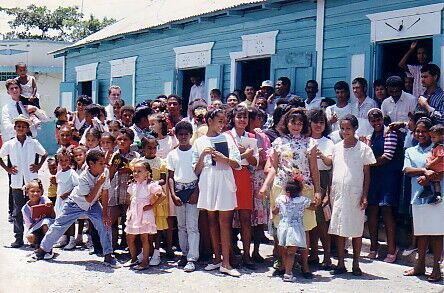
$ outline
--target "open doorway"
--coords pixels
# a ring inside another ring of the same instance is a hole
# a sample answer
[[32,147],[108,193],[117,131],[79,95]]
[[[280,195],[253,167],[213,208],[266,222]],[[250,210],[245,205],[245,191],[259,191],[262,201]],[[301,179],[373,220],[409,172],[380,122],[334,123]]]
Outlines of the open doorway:
[[198,75],[201,77],[202,81],[205,81],[205,68],[197,68],[193,69],[181,70],[182,76],[182,92],[180,93],[183,100],[182,103],[182,115],[185,116],[187,115],[187,109],[189,101],[190,93],[191,88],[193,85],[191,81],[191,77],[194,76]]
[[252,85],[257,91],[264,80],[270,80],[270,70],[271,58],[267,58],[256,59],[239,61],[241,72],[241,81],[240,83],[241,87],[242,92],[246,85]]
[[90,97],[92,97],[92,81],[85,81],[83,82],[79,82],[78,85],[78,94],[81,95],[86,95]]
[[[411,44],[414,40],[402,40],[398,41],[379,44],[378,52],[379,54],[378,59],[380,63],[379,66],[380,70],[378,70],[377,74],[377,78],[381,79],[386,80],[389,76],[396,75],[403,77],[405,73],[402,69],[398,67],[398,62],[402,59],[404,55],[409,49]],[[428,55],[428,61],[432,60],[433,52],[433,42],[432,38],[424,38],[418,40],[417,48],[421,47],[425,48]],[[418,64],[416,53],[412,54],[406,64]]]

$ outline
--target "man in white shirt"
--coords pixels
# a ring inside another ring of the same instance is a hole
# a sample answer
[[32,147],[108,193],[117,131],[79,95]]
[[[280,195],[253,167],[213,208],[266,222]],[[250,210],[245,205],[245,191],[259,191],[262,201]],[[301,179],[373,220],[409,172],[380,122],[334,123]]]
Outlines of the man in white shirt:
[[108,90],[108,97],[109,103],[105,108],[107,116],[106,119],[108,121],[114,120],[118,120],[117,116],[114,112],[113,106],[116,102],[121,100],[121,89],[119,86],[115,85],[111,85]]
[[317,94],[319,90],[318,88],[318,84],[316,80],[308,80],[306,83],[305,92],[306,90],[307,97],[305,101],[305,108],[308,110],[317,109],[315,108],[320,108],[321,100],[322,102],[323,97],[317,96],[315,95]]
[[202,77],[198,74],[196,74],[192,76],[191,75],[190,79],[193,85],[191,88],[190,92],[189,101],[192,101],[196,99],[205,99],[208,103],[207,95],[206,97],[205,90],[205,84],[202,80]]
[[358,118],[359,126],[357,132],[358,136],[367,136],[372,134],[373,130],[368,120],[367,114],[369,110],[373,108],[377,108],[377,103],[367,95],[368,84],[365,78],[360,77],[356,77],[352,82],[352,87],[353,93],[356,99],[352,103],[352,114]]
[[336,105],[328,106],[326,109],[326,114],[328,122],[332,129],[332,131],[336,131],[340,129],[339,124],[339,120],[346,116],[348,114],[352,114],[352,107],[349,102],[350,98],[350,91],[349,84],[344,81],[338,81],[334,86],[335,93],[337,101]]
[[382,102],[381,108],[384,117],[389,117],[392,122],[409,122],[409,113],[413,113],[417,106],[417,99],[411,94],[407,93],[402,90],[404,83],[400,76],[391,76],[386,80],[387,91],[390,96]]
[[[5,142],[0,151],[0,166],[8,172],[11,176],[10,184],[13,203],[13,219],[15,240],[11,245],[12,248],[19,248],[24,244],[23,240],[24,228],[23,223],[22,208],[26,203],[26,199],[23,193],[23,185],[28,183],[33,180],[38,178],[38,170],[40,169],[47,157],[47,153],[41,144],[36,140],[27,135],[29,132],[31,124],[30,120],[21,113],[14,121],[14,128],[16,135],[11,139]],[[2,157],[8,156],[10,162],[9,167],[4,163]]]
[[15,137],[14,123],[14,119],[18,117],[21,114],[28,118],[30,123],[30,131],[33,137],[37,137],[37,129],[42,121],[47,120],[46,114],[41,110],[34,106],[30,105],[25,106],[21,100],[21,90],[20,85],[18,81],[14,79],[8,79],[5,84],[7,91],[11,98],[2,108],[2,135],[3,141],[7,141],[14,137]]

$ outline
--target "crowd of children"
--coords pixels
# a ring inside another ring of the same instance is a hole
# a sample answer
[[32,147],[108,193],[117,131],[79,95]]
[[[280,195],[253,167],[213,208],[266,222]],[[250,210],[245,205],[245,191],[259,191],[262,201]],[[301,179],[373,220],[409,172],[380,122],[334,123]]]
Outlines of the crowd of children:
[[[59,148],[55,156],[47,159],[47,153],[37,139],[32,138],[29,133],[32,122],[28,116],[21,114],[12,120],[15,136],[4,143],[0,151],[0,165],[9,173],[14,205],[14,248],[23,245],[24,223],[28,231],[25,238],[35,247],[34,260],[53,258],[53,246],[71,250],[84,243],[93,253],[104,256],[106,264],[116,268],[121,265],[114,256],[115,251],[128,249],[131,258],[122,265],[140,271],[159,264],[165,259],[174,259],[179,247],[182,254],[177,264],[187,272],[197,270],[197,260],[206,261],[205,271],[218,270],[226,275],[241,276],[233,261],[234,254],[240,254],[243,268],[254,270],[264,261],[259,249],[267,230],[274,240],[274,269],[288,282],[295,282],[293,271],[296,253],[300,254],[301,271],[304,278],[312,278],[313,263],[335,274],[345,274],[345,240],[352,237],[353,255],[352,274],[358,276],[363,275],[359,265],[366,210],[372,239],[372,250],[368,257],[377,258],[378,212],[382,213],[387,232],[389,251],[385,261],[395,263],[397,254],[393,215],[402,200],[413,205],[414,235],[419,238],[411,245],[421,253],[416,267],[405,275],[424,274],[424,243],[432,242],[435,261],[430,281],[440,281],[439,259],[442,253],[442,227],[434,227],[431,232],[423,227],[428,221],[418,222],[421,214],[443,219],[444,204],[441,197],[444,155],[444,128],[442,124],[444,96],[436,85],[440,72],[428,64],[421,69],[423,79],[434,78],[434,91],[419,97],[415,112],[404,113],[409,121],[400,121],[392,118],[397,109],[384,113],[375,105],[384,105],[388,99],[382,92],[388,90],[394,100],[397,83],[391,82],[387,87],[375,84],[375,101],[366,101],[367,82],[361,77],[353,81],[354,95],[364,94],[364,100],[350,101],[350,86],[342,80],[335,85],[337,104],[332,100],[316,98],[317,81],[307,81],[307,101],[290,94],[289,78],[279,78],[277,92],[268,80],[256,94],[252,86],[245,90],[246,100],[241,104],[239,94],[229,93],[225,105],[218,94],[208,106],[204,98],[190,101],[188,117],[181,117],[182,98],[175,95],[163,96],[135,107],[122,105],[121,99],[115,100],[110,109],[92,102],[91,98],[84,96],[77,97],[75,113],[58,106],[54,112],[57,118],[56,138]],[[50,175],[48,191],[44,189],[37,173],[46,160]],[[319,265],[318,246],[320,238],[325,256]],[[241,237],[243,250],[241,254],[237,245],[238,233]],[[331,256],[334,249],[338,265],[332,265]],[[31,90],[29,100],[36,100],[36,90]],[[16,82],[6,81],[8,92]],[[34,88],[35,81],[31,79],[25,83]],[[112,85],[109,95],[120,88]],[[407,177],[402,191],[403,171]],[[27,80],[20,74],[21,87]],[[411,193],[407,187],[412,176]],[[166,256],[161,255],[162,243]]]

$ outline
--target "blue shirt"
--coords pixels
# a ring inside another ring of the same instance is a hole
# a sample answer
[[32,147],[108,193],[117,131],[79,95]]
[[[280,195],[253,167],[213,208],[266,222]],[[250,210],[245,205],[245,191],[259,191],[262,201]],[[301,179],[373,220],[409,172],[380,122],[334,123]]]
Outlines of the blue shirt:
[[[433,109],[430,113],[430,118],[434,119],[437,123],[439,123],[443,124],[444,122],[444,91],[439,87],[437,87],[435,91],[431,93],[430,94],[426,91],[423,96],[427,99],[429,106],[433,108]],[[423,110],[418,104],[418,110]]]

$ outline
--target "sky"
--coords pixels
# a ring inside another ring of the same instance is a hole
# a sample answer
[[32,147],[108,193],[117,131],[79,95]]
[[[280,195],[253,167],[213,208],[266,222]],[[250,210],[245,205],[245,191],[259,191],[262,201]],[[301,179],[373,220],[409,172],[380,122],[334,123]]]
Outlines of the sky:
[[[28,5],[33,4],[37,6],[46,6],[51,10],[53,10],[60,6],[77,6],[82,7],[82,1],[83,3],[83,12],[86,17],[91,14],[100,19],[104,17],[113,18],[119,20],[136,12],[144,8],[150,4],[153,0],[0,0],[0,7],[8,8],[17,7],[26,8]],[[0,33],[4,33],[10,30],[8,23],[10,19],[6,14],[0,12]]]

